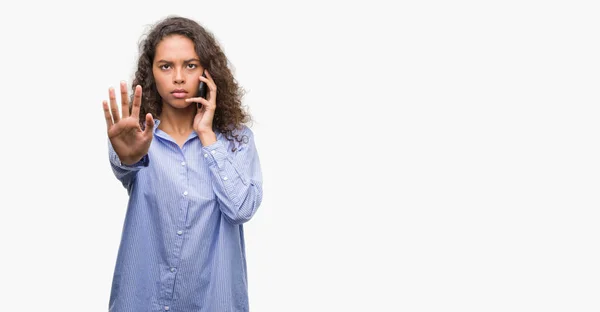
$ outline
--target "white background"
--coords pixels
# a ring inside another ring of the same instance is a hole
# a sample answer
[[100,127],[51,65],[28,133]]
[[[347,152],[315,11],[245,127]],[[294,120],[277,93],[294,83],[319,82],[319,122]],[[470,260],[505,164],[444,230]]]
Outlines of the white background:
[[138,43],[147,26],[172,13],[193,18],[214,33],[232,63],[238,81],[248,92],[244,100],[255,120],[253,125],[264,174],[264,202],[255,216],[246,226],[251,311],[598,311],[600,307],[599,196],[600,180],[598,137],[600,62],[600,13],[593,1],[409,1],[392,4],[382,1],[225,2],[221,1],[100,1],[89,4],[19,1],[0,7],[1,169],[0,213],[2,309],[6,311],[107,311],[112,274],[126,209],[127,194],[110,170],[101,102],[121,80],[132,82]]

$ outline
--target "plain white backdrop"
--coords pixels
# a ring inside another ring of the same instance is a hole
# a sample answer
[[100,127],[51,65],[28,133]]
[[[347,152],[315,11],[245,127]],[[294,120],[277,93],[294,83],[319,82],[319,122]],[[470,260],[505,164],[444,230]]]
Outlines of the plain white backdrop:
[[126,209],[127,194],[110,170],[101,102],[121,79],[131,83],[141,35],[157,20],[172,14],[194,18],[215,34],[231,62],[238,81],[248,92],[243,101],[250,109],[264,176],[264,202],[253,219],[245,225],[251,310],[256,312],[377,311],[598,311],[600,286],[599,213],[600,166],[599,132],[600,34],[599,8],[594,1],[523,1],[380,1],[283,1],[173,1],[21,2],[0,5],[2,132],[0,214],[2,308],[7,311],[106,311],[115,261]]

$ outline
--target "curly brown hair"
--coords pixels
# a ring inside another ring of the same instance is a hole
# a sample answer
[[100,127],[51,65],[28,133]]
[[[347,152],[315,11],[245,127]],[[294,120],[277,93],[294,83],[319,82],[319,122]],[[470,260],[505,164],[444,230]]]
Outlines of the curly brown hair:
[[139,120],[143,129],[145,125],[145,115],[150,112],[154,118],[159,118],[162,111],[162,101],[155,84],[152,68],[157,46],[163,38],[173,35],[182,35],[188,38],[194,43],[195,51],[198,55],[202,66],[209,71],[217,87],[216,109],[213,119],[213,129],[218,131],[225,135],[228,140],[236,139],[239,143],[246,139],[233,133],[234,129],[239,129],[241,125],[251,120],[251,116],[242,109],[241,100],[245,92],[238,84],[229,67],[230,63],[212,34],[197,22],[187,18],[178,16],[169,16],[152,26],[149,32],[142,39],[139,45],[140,53],[132,86],[132,97],[130,103],[133,103],[133,95],[136,85],[141,85],[143,89]]

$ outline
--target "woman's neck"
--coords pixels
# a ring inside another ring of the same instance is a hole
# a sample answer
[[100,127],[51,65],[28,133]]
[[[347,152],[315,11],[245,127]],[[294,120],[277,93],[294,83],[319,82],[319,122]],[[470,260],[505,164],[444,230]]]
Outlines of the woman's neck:
[[190,134],[193,130],[193,123],[196,111],[195,107],[191,105],[186,108],[182,109],[177,109],[172,107],[168,105],[163,104],[162,110],[160,116],[160,123],[158,127],[161,130],[172,136],[186,136]]

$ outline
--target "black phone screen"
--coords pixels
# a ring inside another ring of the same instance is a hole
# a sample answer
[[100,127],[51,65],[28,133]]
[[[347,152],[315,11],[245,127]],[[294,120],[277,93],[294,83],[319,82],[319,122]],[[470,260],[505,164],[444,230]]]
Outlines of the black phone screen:
[[[205,82],[201,81],[200,81],[198,89],[198,92],[197,97],[201,97],[205,99],[206,99],[207,87]],[[197,105],[198,109],[201,108],[202,104],[198,102],[197,101]],[[202,76],[206,78],[206,76],[203,72]]]

